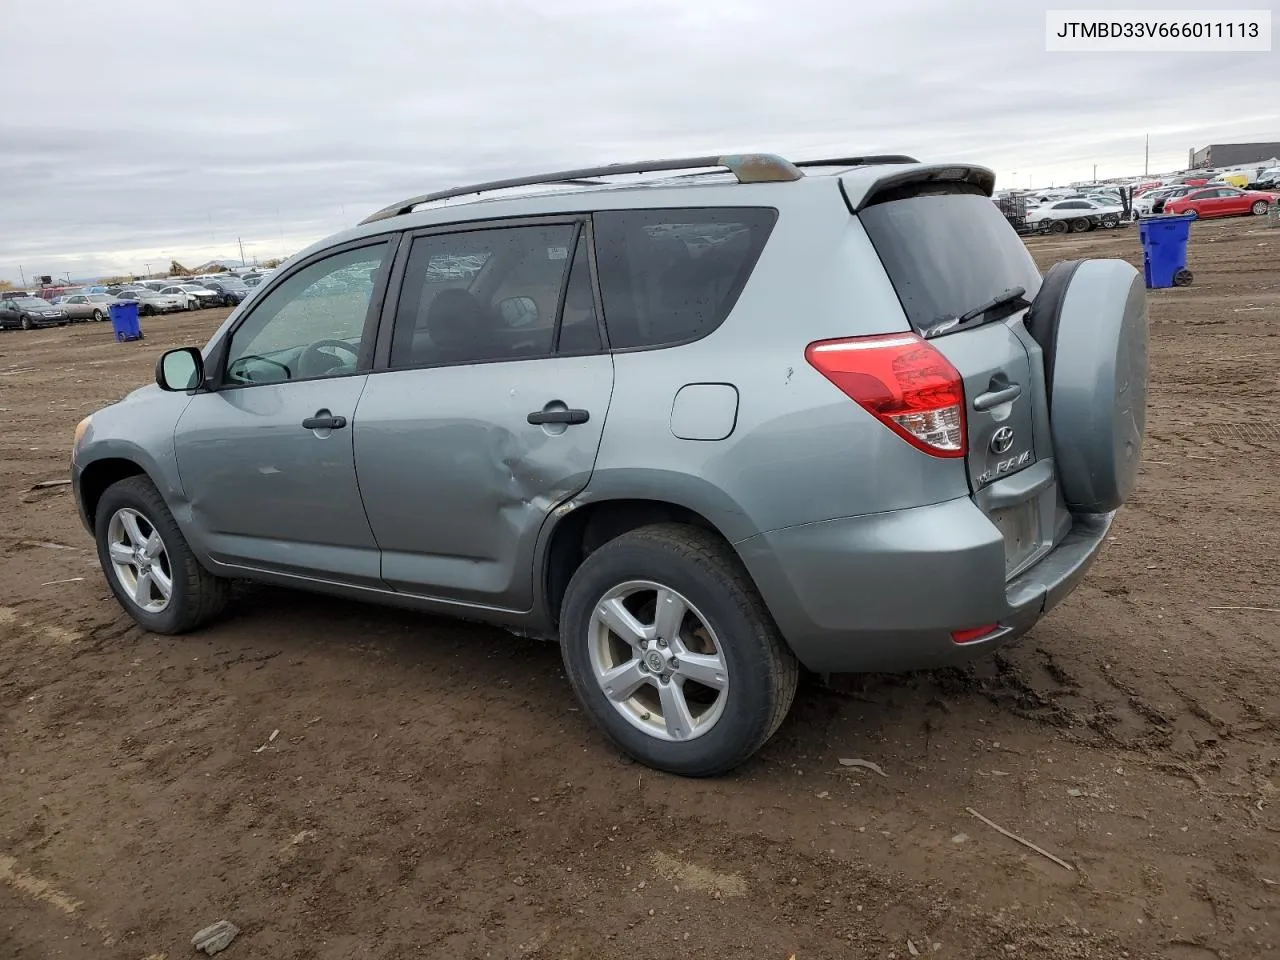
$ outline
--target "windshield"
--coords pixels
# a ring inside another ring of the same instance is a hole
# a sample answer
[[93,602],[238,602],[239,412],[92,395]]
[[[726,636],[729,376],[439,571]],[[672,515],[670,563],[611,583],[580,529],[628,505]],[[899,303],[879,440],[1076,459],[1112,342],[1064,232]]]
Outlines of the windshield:
[[248,289],[245,283],[241,280],[237,278],[230,278],[226,279],[221,279],[217,281],[221,286],[229,290],[244,290]]
[[87,297],[91,302],[95,302],[99,303],[108,302],[114,298],[106,294],[92,294]]
[[180,284],[179,287],[184,290],[193,292],[205,289],[198,284],[188,283],[186,284]]
[[13,298],[15,302],[24,307],[49,307],[50,303],[40,298],[27,296],[21,297]]

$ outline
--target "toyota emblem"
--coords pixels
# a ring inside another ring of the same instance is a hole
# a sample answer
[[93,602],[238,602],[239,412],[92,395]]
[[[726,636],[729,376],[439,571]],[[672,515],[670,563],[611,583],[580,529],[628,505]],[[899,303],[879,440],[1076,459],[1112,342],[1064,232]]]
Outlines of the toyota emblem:
[[990,442],[990,450],[995,454],[1000,455],[1009,451],[1013,444],[1014,440],[1014,432],[1012,428],[1005,426],[995,431]]

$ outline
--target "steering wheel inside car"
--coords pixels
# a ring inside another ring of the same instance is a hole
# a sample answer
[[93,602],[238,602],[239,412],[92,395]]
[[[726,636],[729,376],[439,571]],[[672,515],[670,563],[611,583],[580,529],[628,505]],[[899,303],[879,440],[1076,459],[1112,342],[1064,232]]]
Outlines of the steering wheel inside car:
[[[346,341],[335,339],[323,339],[312,343],[305,348],[298,358],[295,379],[323,376],[345,367],[354,368],[358,360],[358,350]],[[350,355],[350,362],[332,352],[326,352],[326,347]]]

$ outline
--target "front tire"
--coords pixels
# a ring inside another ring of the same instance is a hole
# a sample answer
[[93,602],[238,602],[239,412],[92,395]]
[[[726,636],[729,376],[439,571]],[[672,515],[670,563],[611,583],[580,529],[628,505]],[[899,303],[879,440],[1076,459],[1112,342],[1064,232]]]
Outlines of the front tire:
[[1267,214],[1269,205],[1266,201],[1258,200],[1251,205],[1251,213],[1256,216],[1262,216]]
[[92,315],[92,320],[96,322],[102,322],[104,318],[102,311],[95,309]]
[[1079,217],[1070,221],[1071,232],[1080,233],[1086,232],[1090,230],[1091,224],[1087,217]]
[[614,539],[590,554],[571,579],[561,609],[560,638],[567,675],[585,709],[619,748],[647,766],[686,776],[712,776],[740,765],[772,736],[790,709],[798,681],[798,663],[786,646],[741,562],[727,544],[711,533],[685,525],[665,524],[641,528]]
[[1054,220],[1050,227],[1050,232],[1057,234],[1065,234],[1069,232],[1070,227],[1066,220]]
[[1116,214],[1107,214],[1102,217],[1101,222],[1102,227],[1109,229],[1113,229],[1118,227],[1120,222],[1120,217]]
[[140,310],[140,315],[146,317],[152,317],[155,313],[155,308],[150,305],[144,305]]
[[21,329],[25,331],[29,331],[33,329],[33,323],[29,317],[24,316],[21,320]]
[[162,634],[182,634],[204,625],[223,610],[229,595],[229,582],[210,573],[199,563],[156,487],[146,476],[133,476],[115,483],[104,492],[97,505],[95,531],[99,559],[109,586],[121,605],[143,629]]

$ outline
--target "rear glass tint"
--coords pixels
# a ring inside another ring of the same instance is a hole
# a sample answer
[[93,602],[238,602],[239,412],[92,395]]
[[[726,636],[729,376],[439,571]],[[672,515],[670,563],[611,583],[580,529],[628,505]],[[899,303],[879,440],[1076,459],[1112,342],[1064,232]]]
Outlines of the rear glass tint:
[[994,203],[983,194],[930,194],[874,204],[860,211],[859,217],[886,270],[913,328],[922,334],[977,307],[1013,287],[1024,287],[1026,299],[1033,299],[1042,278],[1025,245]]
[[719,208],[603,211],[594,215],[597,267],[610,346],[614,349],[663,346],[695,340],[710,333],[725,319],[745,284],[776,221],[777,211],[767,208]]

